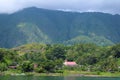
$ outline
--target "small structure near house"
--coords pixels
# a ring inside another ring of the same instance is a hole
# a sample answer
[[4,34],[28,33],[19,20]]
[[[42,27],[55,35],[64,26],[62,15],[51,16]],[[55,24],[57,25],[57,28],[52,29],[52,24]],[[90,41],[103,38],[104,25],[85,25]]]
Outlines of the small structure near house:
[[9,66],[9,68],[14,69],[18,68],[16,67],[18,66]]
[[38,67],[38,64],[34,64],[34,69]]
[[63,64],[66,66],[71,66],[72,67],[77,66],[77,63],[73,61],[69,61],[65,60],[65,62]]

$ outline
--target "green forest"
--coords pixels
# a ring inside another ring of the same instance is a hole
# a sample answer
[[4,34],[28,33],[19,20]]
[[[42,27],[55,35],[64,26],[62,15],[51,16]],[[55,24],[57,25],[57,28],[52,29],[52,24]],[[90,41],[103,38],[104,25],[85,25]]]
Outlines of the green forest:
[[[28,44],[17,47],[10,49],[1,48],[0,51],[0,73],[12,72],[19,73],[33,72],[38,73],[63,73],[65,70],[76,71],[76,70],[80,72],[81,71],[87,71],[89,70],[91,72],[109,72],[113,73],[116,72],[120,72],[120,44],[118,44],[111,46],[98,46],[94,44],[76,44],[68,46],[60,44],[43,44],[31,43],[33,44]],[[77,64],[77,66],[64,66],[63,63],[66,60],[71,61],[75,61]]]
[[81,13],[75,12],[67,12],[55,10],[50,10],[33,7],[29,7],[31,8],[26,8],[24,9],[11,14],[0,14],[0,39],[1,37],[0,43],[0,47],[5,48],[11,48],[26,44],[35,43],[54,44],[61,44],[70,45],[82,43],[93,43],[100,46],[108,46],[120,43],[120,15],[114,15],[106,13],[94,12],[85,12]]

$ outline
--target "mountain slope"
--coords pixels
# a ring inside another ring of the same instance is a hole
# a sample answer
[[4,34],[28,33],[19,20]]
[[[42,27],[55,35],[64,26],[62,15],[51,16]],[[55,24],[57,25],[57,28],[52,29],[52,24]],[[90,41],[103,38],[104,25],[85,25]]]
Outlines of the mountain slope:
[[89,12],[83,13],[71,12],[67,12],[52,10],[43,9],[32,7],[31,8],[27,8],[12,14],[0,14],[0,47],[4,47],[9,48],[17,46],[24,44],[37,42],[40,43],[48,43],[46,44],[55,43],[73,44],[78,43],[93,43],[104,46],[105,45],[111,45],[115,43],[119,43],[120,41],[120,15],[114,15],[102,13],[95,12],[93,13],[87,13]]

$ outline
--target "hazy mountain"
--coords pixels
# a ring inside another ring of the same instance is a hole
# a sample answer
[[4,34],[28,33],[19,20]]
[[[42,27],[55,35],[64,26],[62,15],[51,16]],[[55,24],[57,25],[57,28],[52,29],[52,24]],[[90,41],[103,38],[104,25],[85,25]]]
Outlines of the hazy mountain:
[[17,46],[24,44],[37,42],[40,43],[48,43],[46,44],[55,43],[73,44],[78,43],[94,43],[100,45],[111,45],[115,43],[119,43],[120,41],[120,15],[113,15],[104,13],[92,12],[93,13],[87,12],[83,13],[71,12],[66,12],[54,10],[40,9],[41,8],[30,7],[32,8],[27,8],[25,9],[12,14],[0,14],[0,47],[4,47],[9,48]]

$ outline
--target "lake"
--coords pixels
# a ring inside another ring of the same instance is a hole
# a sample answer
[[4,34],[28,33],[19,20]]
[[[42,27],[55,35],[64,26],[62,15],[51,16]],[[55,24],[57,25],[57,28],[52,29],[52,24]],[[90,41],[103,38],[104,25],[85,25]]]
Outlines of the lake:
[[120,78],[108,78],[94,77],[69,77],[71,76],[67,77],[58,77],[54,76],[56,77],[52,76],[43,76],[45,77],[37,76],[0,76],[0,80],[120,80]]

